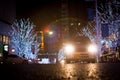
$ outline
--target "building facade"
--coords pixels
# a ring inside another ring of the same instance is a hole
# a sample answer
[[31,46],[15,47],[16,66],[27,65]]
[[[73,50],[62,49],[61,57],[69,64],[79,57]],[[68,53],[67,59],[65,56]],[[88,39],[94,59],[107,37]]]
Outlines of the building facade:
[[[2,58],[3,54],[4,48],[8,48],[6,49],[5,50],[9,52],[10,42],[10,35],[9,37],[10,34],[9,33],[11,29],[11,26],[16,17],[16,1],[14,0],[1,0],[0,3],[0,55]],[[9,47],[4,47],[4,45],[7,45]]]

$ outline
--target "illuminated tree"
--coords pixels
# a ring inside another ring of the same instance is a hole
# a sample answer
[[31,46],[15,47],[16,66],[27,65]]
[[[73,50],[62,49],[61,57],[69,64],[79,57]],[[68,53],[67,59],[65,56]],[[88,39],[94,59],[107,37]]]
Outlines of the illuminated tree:
[[[119,28],[120,24],[119,25],[120,21],[120,5],[119,7],[120,2],[117,0],[113,0],[109,1],[105,0],[105,3],[101,3],[98,5],[98,9],[97,9],[98,11],[97,15],[98,13],[98,20],[99,26],[103,27],[100,25],[105,24],[107,23],[109,27],[109,36],[112,40],[112,38],[116,38],[116,40],[119,36],[118,37],[119,30],[120,26]],[[92,23],[95,23],[95,18],[94,21],[88,22],[88,25],[84,28],[82,30],[82,34],[83,34],[89,38],[92,42],[97,40],[95,40],[96,38],[95,34],[96,32],[95,27],[96,25]]]
[[37,34],[35,32],[34,34],[34,29],[35,25],[32,23],[31,23],[29,19],[24,20],[26,19],[19,19],[21,20],[17,20],[13,23],[12,28],[12,30],[10,32],[11,40],[11,44],[12,42],[14,49],[15,47],[16,53],[19,57],[20,57],[28,59],[35,59],[37,58],[37,54],[39,50],[39,45],[36,38]]
[[119,25],[120,21],[120,8],[119,4],[120,6],[120,1],[116,0],[110,0],[112,1],[108,1],[105,3],[100,4],[98,8],[99,12],[100,13],[98,13],[101,24],[106,24],[107,22],[109,29],[109,37],[108,42],[110,47],[114,49],[115,50],[117,50],[113,48],[116,48],[117,46],[118,45],[115,45],[119,43],[117,42],[120,36],[120,23]]
[[103,4],[103,3],[99,5],[98,9],[99,11],[99,13],[98,13],[101,24],[103,23],[107,23],[109,26],[109,34],[111,35],[116,34],[116,39],[118,37],[117,34],[120,24],[119,25],[120,21],[120,8],[119,4],[120,6],[120,1],[116,0],[110,0],[112,1],[107,1],[107,2]]
[[84,36],[88,37],[91,42],[96,43],[96,39],[95,26],[95,22],[93,21],[90,22],[89,21],[87,26],[83,28],[81,32],[83,35]]
[[60,49],[58,53],[58,61],[60,61],[66,59],[66,56],[64,52],[64,49]]

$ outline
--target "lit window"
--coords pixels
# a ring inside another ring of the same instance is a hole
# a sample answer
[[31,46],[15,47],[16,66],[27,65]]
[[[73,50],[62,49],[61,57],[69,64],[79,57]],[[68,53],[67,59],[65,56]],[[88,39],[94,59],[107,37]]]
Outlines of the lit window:
[[5,44],[5,36],[3,36],[3,41]]
[[8,36],[3,36],[3,43],[8,44],[10,44],[10,40]]
[[6,35],[6,42],[4,43],[8,44],[9,43],[8,38]]

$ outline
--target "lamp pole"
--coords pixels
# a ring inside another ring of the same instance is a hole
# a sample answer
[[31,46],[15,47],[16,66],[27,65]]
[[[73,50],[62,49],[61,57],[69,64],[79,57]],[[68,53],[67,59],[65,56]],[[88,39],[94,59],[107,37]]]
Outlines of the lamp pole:
[[101,30],[99,25],[98,14],[98,0],[84,0],[86,1],[90,1],[88,2],[93,1],[95,1],[95,16],[96,16],[95,20],[96,24],[95,28],[96,32],[96,43],[98,47],[98,52],[96,54],[97,62],[99,62],[99,54],[101,53],[100,48],[101,48],[100,45],[100,31],[101,33],[100,29]]
[[101,33],[100,29],[101,30],[99,25],[98,14],[98,0],[95,0],[95,4],[96,16],[96,21],[95,19],[96,23],[96,39],[97,43],[96,41],[98,47],[98,51],[96,56],[97,58],[97,62],[99,62],[99,56],[101,52],[101,48],[100,45],[101,47],[100,40],[100,31]]

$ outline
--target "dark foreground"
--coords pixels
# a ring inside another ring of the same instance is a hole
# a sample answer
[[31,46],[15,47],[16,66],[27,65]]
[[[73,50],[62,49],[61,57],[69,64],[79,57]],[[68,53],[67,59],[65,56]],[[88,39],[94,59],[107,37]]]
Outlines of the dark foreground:
[[63,65],[57,64],[43,64],[45,65],[37,64],[23,64],[25,65],[19,64],[1,64],[0,67],[0,78],[1,78],[0,80],[120,80],[120,63],[100,63],[96,64],[92,63],[88,64],[83,64],[78,63],[74,64],[67,64]]

